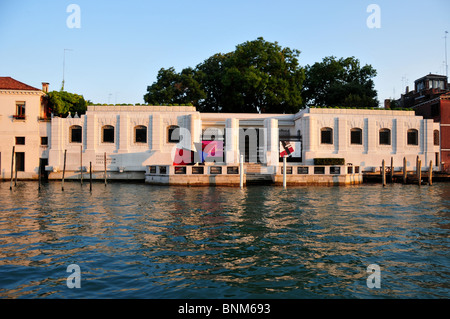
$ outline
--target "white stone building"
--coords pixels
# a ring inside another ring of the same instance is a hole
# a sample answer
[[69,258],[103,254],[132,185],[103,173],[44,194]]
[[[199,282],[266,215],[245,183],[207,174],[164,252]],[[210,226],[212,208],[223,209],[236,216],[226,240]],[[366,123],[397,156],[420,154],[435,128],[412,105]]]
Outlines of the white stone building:
[[[439,137],[439,124],[415,115],[413,111],[307,108],[295,114],[244,114],[200,113],[194,107],[144,106],[89,106],[86,114],[70,116],[66,118],[53,117],[50,122],[40,120],[42,111],[41,98],[45,93],[39,89],[15,90],[2,88],[0,92],[0,117],[2,134],[0,142],[2,179],[10,178],[11,147],[16,145],[16,152],[24,153],[24,171],[18,173],[18,178],[37,178],[39,163],[44,163],[49,179],[61,179],[63,174],[68,179],[88,178],[91,169],[94,178],[146,180],[151,183],[176,184],[239,184],[240,159],[249,164],[245,164],[246,180],[252,175],[269,177],[274,182],[279,183],[282,175],[283,157],[287,152],[287,178],[290,183],[322,183],[335,182],[346,184],[362,181],[362,171],[378,171],[384,159],[389,166],[392,157],[396,170],[403,166],[403,158],[407,159],[408,170],[415,171],[417,155],[426,168],[431,161],[438,165],[439,143],[435,143],[436,132]],[[314,165],[315,158],[342,158],[342,162],[331,165]],[[25,101],[25,118],[21,118],[19,105]],[[16,137],[25,137],[25,145],[18,145]]]

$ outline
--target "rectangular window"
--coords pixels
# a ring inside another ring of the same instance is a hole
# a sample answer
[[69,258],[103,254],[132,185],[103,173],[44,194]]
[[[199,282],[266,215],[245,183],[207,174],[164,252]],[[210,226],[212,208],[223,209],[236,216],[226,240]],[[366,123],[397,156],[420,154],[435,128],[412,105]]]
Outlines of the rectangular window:
[[348,166],[347,170],[347,174],[353,174],[353,166]]
[[25,145],[25,137],[15,137],[15,144],[18,145]]
[[156,166],[150,166],[149,171],[150,174],[156,174]]
[[[286,174],[292,174],[292,166],[287,166],[286,169]],[[284,174],[284,169],[285,168],[281,167],[281,174]]]
[[186,174],[186,167],[184,166],[176,166],[175,168],[174,166],[175,172],[175,174]]
[[168,127],[168,142],[171,143],[176,143],[180,142],[179,131],[180,133],[179,127],[177,126],[172,126]]
[[309,168],[307,167],[298,167],[297,170],[297,174],[309,174]]
[[163,175],[167,174],[167,167],[165,166],[159,166],[159,174]]
[[382,145],[391,145],[391,137],[390,130],[388,129],[381,129],[379,133],[379,144]]
[[314,174],[325,174],[325,167],[314,167]]
[[227,167],[227,174],[239,174],[239,167],[235,166],[233,167]]
[[113,126],[106,126],[102,128],[103,135],[102,142],[105,143],[114,143],[114,131],[115,131]]
[[435,155],[435,166],[439,166],[439,152],[436,152]]
[[16,119],[19,119],[24,120],[26,117],[26,112],[25,114],[26,107],[26,103],[24,102],[16,102],[16,113],[13,117]]
[[41,146],[48,146],[48,137],[41,137],[40,140]]
[[407,135],[407,144],[410,145],[418,145],[418,131],[416,130],[408,130]]
[[360,129],[352,129],[351,132],[351,144],[362,145],[362,130]]
[[25,153],[23,152],[16,152],[15,155],[15,164],[16,170],[21,172],[25,171]]
[[441,145],[440,144],[440,135],[439,130],[434,130],[433,137],[434,141],[434,145],[437,146]]
[[321,130],[321,143],[324,144],[333,144],[332,133],[333,132],[331,128],[325,128]]
[[359,166],[355,166],[355,174],[359,174],[360,170],[360,167]]
[[143,126],[137,126],[135,129],[135,143],[147,143],[147,127]]
[[204,167],[202,166],[196,166],[192,167],[192,174],[197,175],[203,175],[204,173]]
[[73,143],[81,143],[82,141],[82,127],[77,125],[76,126],[72,126],[70,129],[70,142]]
[[222,167],[218,166],[211,166],[210,169],[210,174],[214,175],[221,174],[222,174]]
[[330,167],[330,174],[339,175],[341,171],[340,167]]

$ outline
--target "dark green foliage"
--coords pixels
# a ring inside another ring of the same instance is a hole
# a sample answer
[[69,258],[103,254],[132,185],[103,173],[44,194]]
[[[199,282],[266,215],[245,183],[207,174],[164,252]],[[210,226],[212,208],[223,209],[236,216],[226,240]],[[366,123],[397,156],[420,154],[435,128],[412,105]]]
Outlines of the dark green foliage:
[[307,106],[331,106],[362,107],[367,108],[378,107],[377,93],[375,89],[373,79],[377,73],[370,65],[360,66],[359,60],[353,57],[336,59],[335,57],[325,57],[322,62],[315,63],[311,66],[306,66],[305,71],[306,76],[303,89],[303,96]]
[[238,45],[235,51],[225,54],[216,54],[207,59],[194,69],[188,68],[177,74],[173,68],[160,70],[156,82],[147,89],[148,93],[143,97],[146,103],[158,105],[180,103],[191,103],[197,106],[198,110],[204,112],[221,112],[252,113],[258,112],[273,113],[295,113],[300,109],[303,103],[301,94],[304,72],[298,63],[299,51],[281,47],[276,43],[267,42],[262,37],[256,40]]
[[57,116],[67,116],[69,112],[73,115],[76,113],[79,115],[86,113],[88,103],[82,95],[71,93],[64,91],[52,91],[47,94],[47,99],[48,105],[52,112]]

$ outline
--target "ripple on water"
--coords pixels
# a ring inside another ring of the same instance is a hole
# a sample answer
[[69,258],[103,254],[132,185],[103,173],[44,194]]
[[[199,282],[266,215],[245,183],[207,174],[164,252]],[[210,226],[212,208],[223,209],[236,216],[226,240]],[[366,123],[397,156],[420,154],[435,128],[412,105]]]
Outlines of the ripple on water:
[[[345,187],[295,187],[285,190],[279,187],[213,188],[158,187],[141,184],[110,183],[107,187],[94,184],[93,193],[89,192],[89,186],[68,182],[63,193],[58,182],[44,184],[39,193],[33,182],[22,182],[11,192],[7,183],[0,183],[0,297],[5,298],[333,298],[447,298],[449,294],[448,226],[450,222],[450,184],[441,184],[418,188],[411,185],[394,185],[384,188],[372,185]],[[367,265],[379,264],[382,271],[382,290],[371,290],[366,287]],[[72,290],[66,287],[67,266],[74,263],[80,266],[82,274],[82,290]]]

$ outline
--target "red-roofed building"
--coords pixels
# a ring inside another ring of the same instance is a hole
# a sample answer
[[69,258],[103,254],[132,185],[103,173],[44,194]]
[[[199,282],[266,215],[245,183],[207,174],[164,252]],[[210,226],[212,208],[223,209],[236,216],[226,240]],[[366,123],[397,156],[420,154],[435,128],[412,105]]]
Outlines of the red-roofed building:
[[9,90],[30,91],[42,91],[38,89],[16,80],[10,77],[0,77],[0,90]]
[[17,168],[17,177],[20,179],[33,179],[38,176],[40,160],[45,163],[45,159],[48,158],[48,138],[50,130],[50,122],[42,120],[48,115],[46,111],[44,97],[48,90],[48,83],[42,83],[43,89],[39,89],[19,81],[10,77],[0,77],[0,179],[7,179],[11,178],[12,153],[14,148],[14,153],[13,174]]

